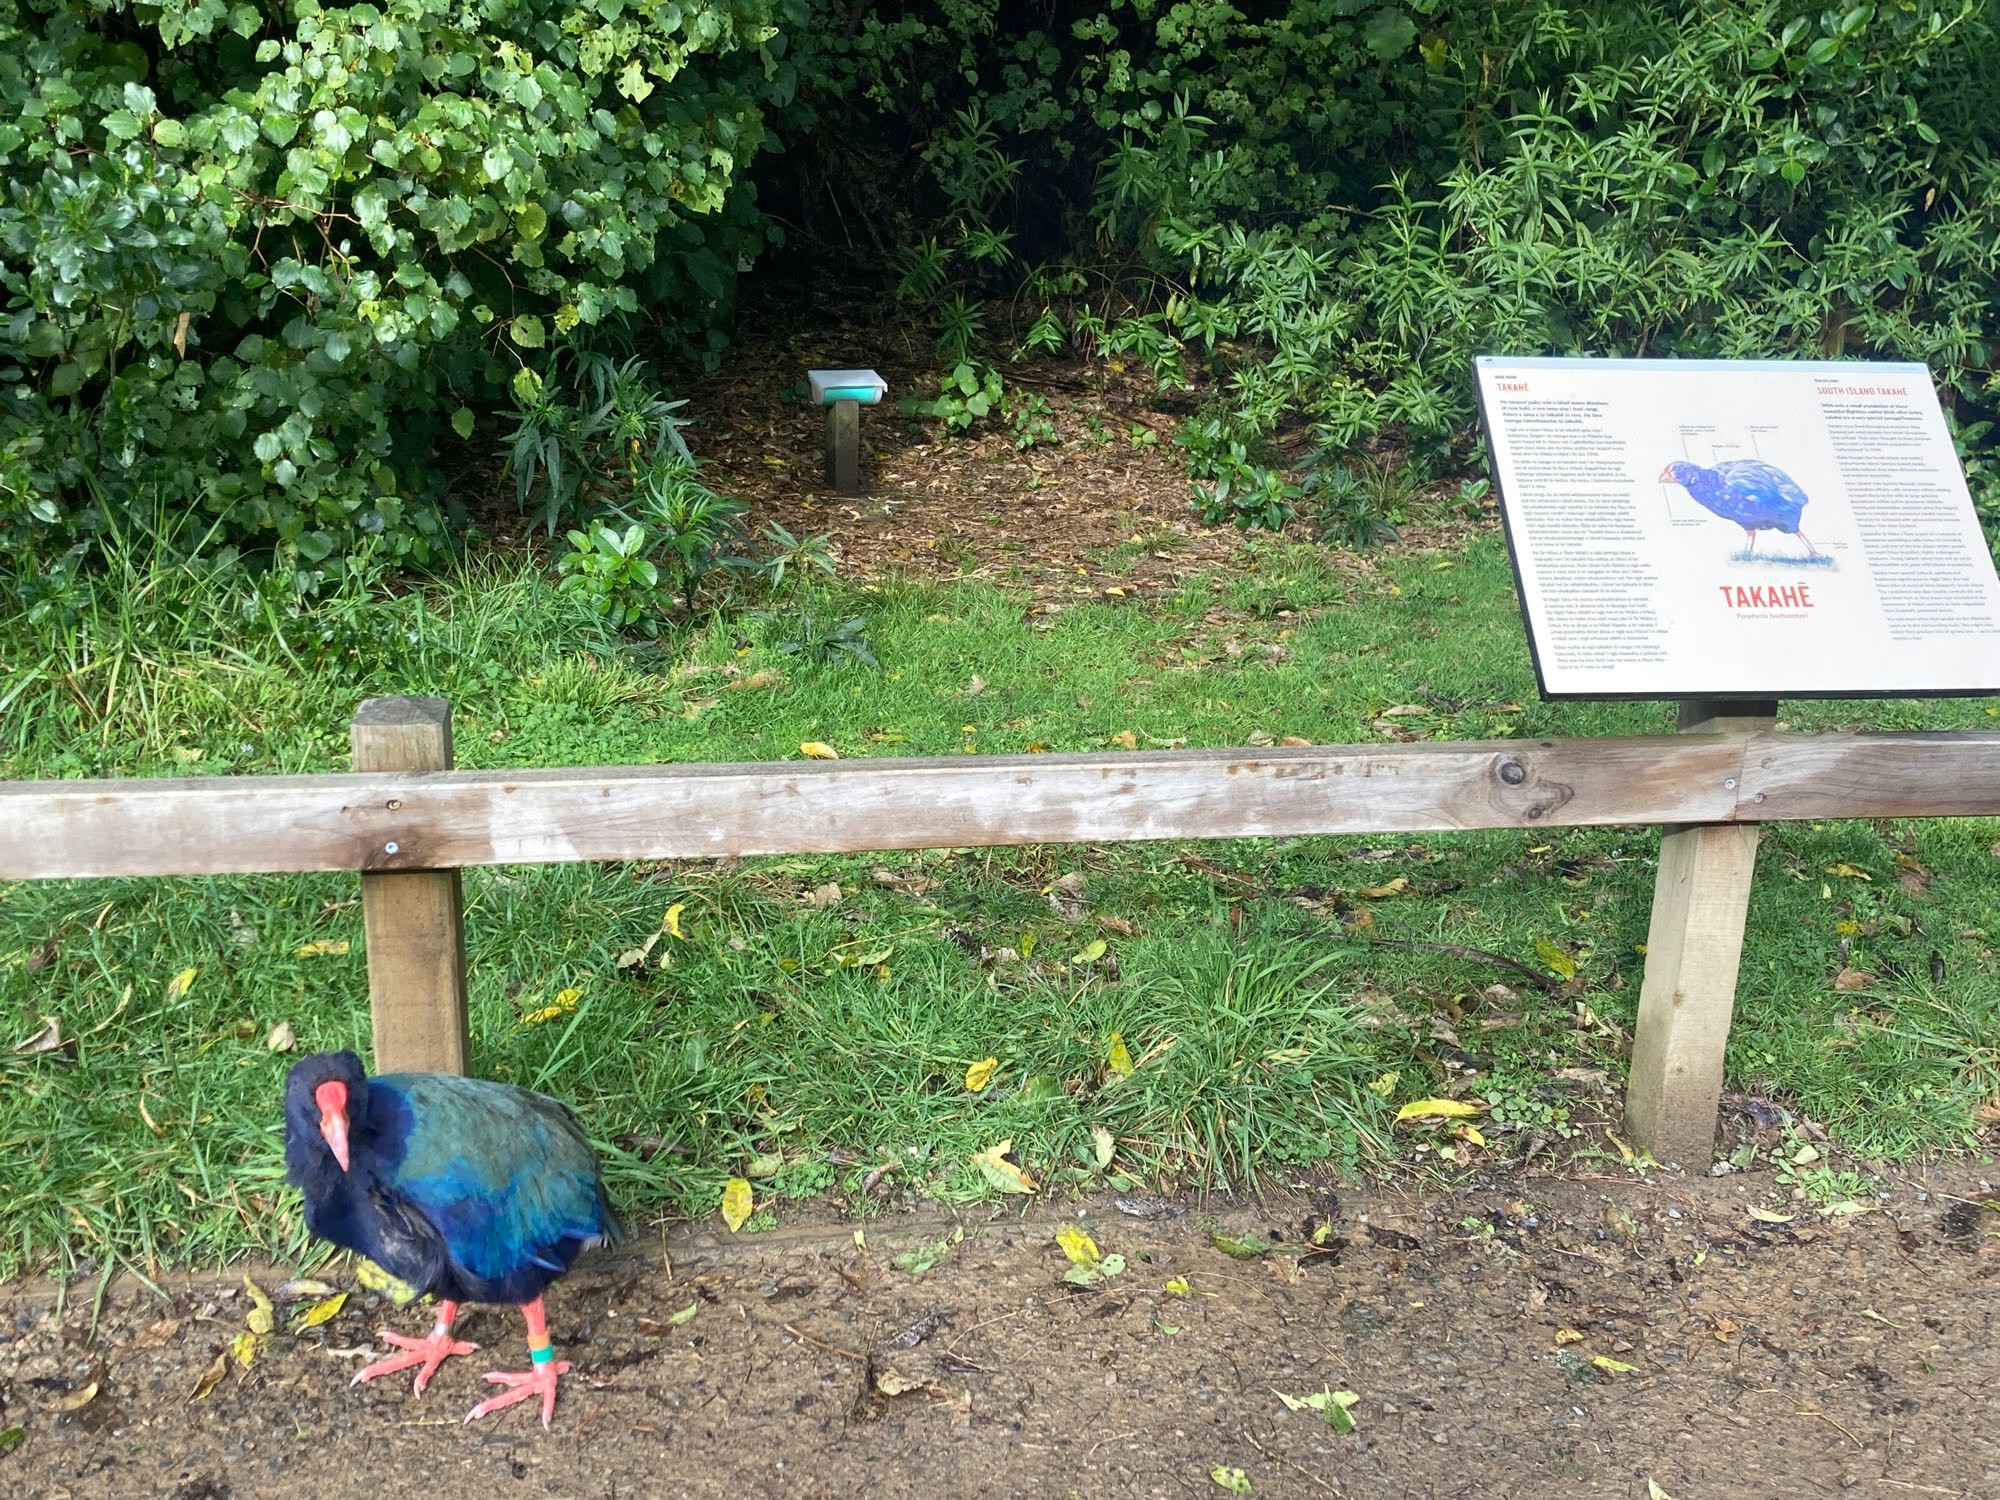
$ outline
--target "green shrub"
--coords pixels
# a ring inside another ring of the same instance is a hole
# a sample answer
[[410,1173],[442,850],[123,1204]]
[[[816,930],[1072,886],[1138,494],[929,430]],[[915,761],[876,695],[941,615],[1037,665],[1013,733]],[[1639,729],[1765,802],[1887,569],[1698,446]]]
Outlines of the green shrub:
[[[760,138],[769,14],[763,0],[522,0],[468,7],[442,0],[385,0],[339,8],[296,0],[283,12],[210,0],[130,8],[120,0],[0,0],[0,545],[50,554],[100,527],[103,509],[157,494],[183,498],[221,519],[225,535],[272,552],[307,589],[364,541],[396,559],[427,560],[445,545],[432,445],[507,387],[534,401],[533,362],[555,337],[636,311],[641,292],[684,282],[710,304],[726,299],[746,218],[730,196]],[[689,227],[715,214],[726,232],[714,247]]]

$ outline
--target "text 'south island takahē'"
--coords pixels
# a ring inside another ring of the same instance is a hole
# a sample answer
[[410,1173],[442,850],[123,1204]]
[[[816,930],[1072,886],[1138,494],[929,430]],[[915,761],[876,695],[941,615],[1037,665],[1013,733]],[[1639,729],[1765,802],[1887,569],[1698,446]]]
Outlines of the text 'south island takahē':
[[1799,536],[1814,559],[1821,556],[1800,529],[1801,515],[1809,497],[1786,472],[1759,459],[1730,460],[1707,468],[1684,460],[1668,463],[1659,476],[1659,482],[1681,485],[1696,502],[1714,514],[1745,529],[1750,553],[1755,555],[1756,533],[1766,529]]
[[586,1248],[617,1238],[621,1231],[606,1199],[595,1154],[570,1109],[555,1100],[511,1085],[450,1075],[392,1074],[368,1079],[356,1054],[344,1051],[306,1056],[291,1069],[285,1095],[287,1179],[304,1192],[307,1227],[317,1235],[363,1255],[441,1303],[432,1333],[418,1340],[384,1330],[381,1337],[404,1350],[358,1372],[355,1384],[416,1365],[418,1394],[445,1359],[477,1349],[451,1335],[460,1302],[514,1303],[524,1315],[532,1368],[528,1373],[488,1373],[485,1379],[510,1389],[474,1407],[467,1422],[539,1394],[545,1427],[554,1415],[558,1377],[571,1366],[555,1359],[546,1328],[541,1293]]

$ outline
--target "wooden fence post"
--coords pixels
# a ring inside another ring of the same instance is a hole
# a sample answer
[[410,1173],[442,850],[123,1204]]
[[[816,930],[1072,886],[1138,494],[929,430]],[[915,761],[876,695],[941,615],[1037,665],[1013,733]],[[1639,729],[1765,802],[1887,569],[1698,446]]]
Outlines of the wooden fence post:
[[[362,873],[361,883],[372,1020],[375,1072],[428,1071],[464,1074],[468,1069],[468,1013],[459,870]],[[364,700],[351,722],[352,767],[356,772],[448,770],[453,765],[449,702],[441,698],[389,697]]]
[[[1703,1171],[1711,1164],[1737,976],[1759,832],[1756,823],[1683,825],[1663,829],[1626,1104],[1626,1123],[1636,1145],[1659,1161]],[[1691,701],[1680,704],[1679,728],[1682,733],[1753,734],[1773,727],[1776,702]]]

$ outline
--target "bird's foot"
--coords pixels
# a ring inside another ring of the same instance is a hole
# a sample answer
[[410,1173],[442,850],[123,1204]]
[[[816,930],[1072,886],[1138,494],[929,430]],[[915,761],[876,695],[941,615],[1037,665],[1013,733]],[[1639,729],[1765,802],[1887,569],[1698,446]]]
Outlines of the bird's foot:
[[468,1423],[538,1394],[542,1397],[542,1421],[545,1428],[551,1424],[557,1393],[557,1377],[568,1372],[572,1368],[568,1361],[552,1360],[524,1373],[490,1372],[484,1376],[487,1381],[511,1388],[504,1393],[491,1398],[472,1409],[464,1420]]
[[351,1384],[357,1385],[374,1378],[420,1365],[414,1381],[414,1393],[420,1395],[445,1359],[455,1355],[469,1355],[477,1350],[477,1344],[453,1338],[448,1330],[435,1329],[423,1338],[411,1338],[386,1329],[379,1332],[381,1338],[404,1351],[387,1357],[363,1369],[354,1376]]

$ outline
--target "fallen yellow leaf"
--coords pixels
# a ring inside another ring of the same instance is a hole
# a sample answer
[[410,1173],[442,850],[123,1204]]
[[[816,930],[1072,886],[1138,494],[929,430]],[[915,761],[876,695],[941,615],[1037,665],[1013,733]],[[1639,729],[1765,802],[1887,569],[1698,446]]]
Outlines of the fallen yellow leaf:
[[1363,899],[1386,899],[1396,897],[1409,889],[1409,882],[1407,877],[1398,876],[1383,884],[1361,889],[1358,893]]
[[1872,882],[1872,875],[1849,863],[1841,862],[1827,866],[1827,873],[1844,878],[1855,879],[1865,882]]
[[1637,1366],[1603,1355],[1596,1355],[1591,1358],[1591,1363],[1598,1368],[1614,1373],[1630,1373],[1636,1370]]
[[817,741],[807,741],[800,744],[799,749],[802,754],[809,758],[825,760],[836,760],[840,758],[839,753],[828,744]]
[[1472,1116],[1484,1112],[1485,1107],[1465,1100],[1431,1098],[1412,1101],[1399,1108],[1396,1117],[1397,1122],[1415,1119],[1438,1118],[1459,1118]]
[[1191,1294],[1192,1290],[1191,1284],[1185,1276],[1176,1276],[1166,1281],[1163,1288],[1167,1293],[1178,1296],[1187,1296]]
[[1110,743],[1124,749],[1131,750],[1137,750],[1137,738],[1133,731],[1128,729],[1119,732],[1110,737]]
[[1024,1194],[1038,1191],[1038,1183],[1021,1168],[1005,1159],[1013,1144],[1010,1138],[975,1154],[972,1160],[989,1184],[1000,1192]]
[[1567,980],[1574,978],[1577,972],[1576,958],[1566,950],[1545,938],[1537,938],[1534,943],[1535,950],[1552,972],[1560,979]]
[[726,1225],[732,1233],[739,1231],[752,1214],[754,1204],[753,1193],[749,1180],[738,1177],[730,1180],[725,1187],[721,1202],[721,1215]]
[[256,1358],[259,1341],[258,1336],[250,1332],[238,1332],[231,1341],[231,1353],[241,1367],[248,1370]]
[[1128,1077],[1133,1073],[1135,1065],[1129,1050],[1120,1032],[1115,1031],[1110,1035],[1107,1057],[1107,1067],[1114,1076],[1122,1079]]
[[319,956],[345,956],[350,950],[350,942],[346,940],[323,940],[306,943],[294,950],[294,957],[305,958]]
[[1055,1235],[1056,1242],[1073,1264],[1084,1265],[1096,1265],[1102,1258],[1099,1248],[1090,1235],[1073,1225],[1065,1223],[1058,1228]]
[[165,1002],[171,1004],[185,997],[199,972],[198,967],[190,966],[178,972],[170,981],[166,989],[164,997]]
[[1559,1346],[1582,1341],[1584,1337],[1582,1333],[1572,1328],[1565,1327],[1558,1330],[1555,1335],[1555,1341]]
[[1108,945],[1104,939],[1094,940],[1073,956],[1071,963],[1079,965],[1086,965],[1094,963],[1105,955]]
[[342,1291],[314,1303],[292,1320],[291,1331],[295,1334],[321,1325],[329,1321],[341,1312],[349,1294]]
[[965,1075],[965,1085],[968,1090],[976,1093],[983,1091],[997,1071],[998,1063],[996,1058],[989,1056],[969,1066]]
[[686,904],[677,902],[671,905],[664,914],[662,926],[669,935],[677,940],[686,941],[686,936],[682,929],[680,920]]
[[243,1283],[253,1303],[252,1309],[246,1317],[246,1327],[252,1335],[270,1334],[274,1330],[275,1322],[273,1305],[270,1299],[245,1272]]

